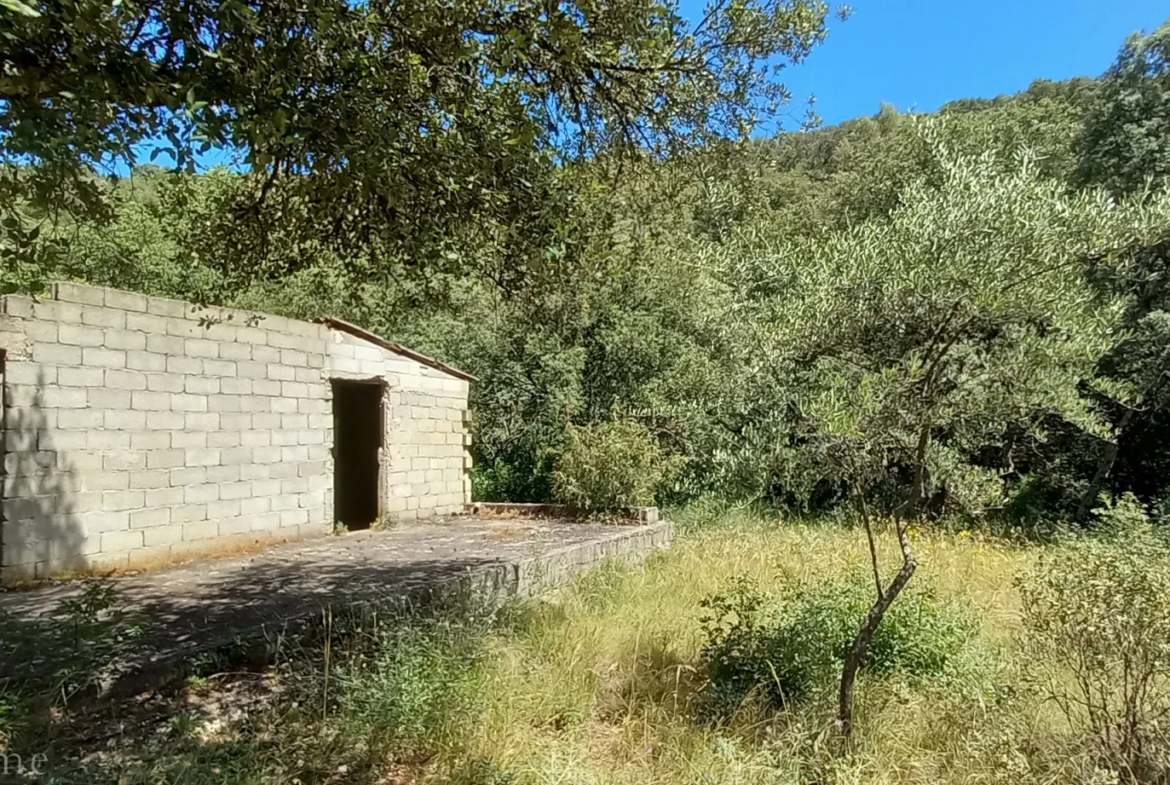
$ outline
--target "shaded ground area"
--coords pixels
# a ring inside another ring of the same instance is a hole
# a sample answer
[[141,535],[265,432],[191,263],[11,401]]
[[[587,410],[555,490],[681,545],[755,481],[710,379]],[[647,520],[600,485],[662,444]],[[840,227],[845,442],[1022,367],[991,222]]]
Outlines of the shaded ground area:
[[[254,647],[271,642],[322,616],[324,609],[408,599],[422,600],[440,592],[469,590],[507,594],[534,594],[559,584],[597,561],[614,558],[638,561],[655,549],[669,546],[674,533],[670,524],[622,525],[528,518],[461,517],[433,522],[399,525],[387,531],[368,531],[278,546],[258,554],[192,563],[155,573],[112,580],[124,632],[134,638],[97,681],[100,693],[135,691],[173,675],[178,664],[227,645]],[[39,629],[69,629],[68,619],[87,614],[100,615],[105,604],[86,595],[86,584],[72,583],[0,594],[0,678],[26,678],[39,670],[52,671],[63,659],[77,658],[66,645],[38,634]]]

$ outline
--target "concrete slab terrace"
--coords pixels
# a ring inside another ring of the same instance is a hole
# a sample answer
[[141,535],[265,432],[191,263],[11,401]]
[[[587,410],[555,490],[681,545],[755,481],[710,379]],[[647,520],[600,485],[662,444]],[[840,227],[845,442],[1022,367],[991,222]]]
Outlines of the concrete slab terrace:
[[[673,541],[671,523],[612,524],[529,517],[489,517],[461,516],[282,545],[251,555],[188,563],[155,573],[112,579],[122,611],[143,626],[130,658],[111,665],[98,692],[124,694],[153,686],[181,674],[183,663],[228,645],[258,645],[320,619],[324,611],[465,590],[523,596],[538,594],[564,583],[591,566],[608,559],[636,563]],[[62,613],[62,604],[83,592],[83,583],[64,583],[30,589],[0,592],[0,620],[34,626]],[[51,661],[34,639],[8,635],[0,638],[0,677],[27,676],[29,667]]]

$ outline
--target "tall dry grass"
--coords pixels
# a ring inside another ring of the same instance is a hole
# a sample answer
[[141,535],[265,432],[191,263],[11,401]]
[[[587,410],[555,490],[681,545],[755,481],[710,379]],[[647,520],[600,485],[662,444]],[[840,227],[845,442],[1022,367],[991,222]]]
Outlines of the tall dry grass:
[[[253,713],[245,723],[222,727],[216,743],[199,742],[199,730],[133,749],[102,769],[77,769],[61,782],[182,783],[361,783],[369,785],[805,785],[968,783],[1105,785],[1111,776],[1095,770],[1077,731],[1031,689],[1020,652],[1021,608],[1015,581],[1046,546],[1018,546],[970,532],[914,531],[913,542],[921,567],[913,582],[967,605],[981,621],[978,634],[945,676],[912,678],[904,676],[863,677],[859,687],[855,734],[846,743],[835,734],[832,687],[784,711],[767,710],[759,700],[716,722],[706,719],[701,601],[728,588],[736,576],[750,578],[762,592],[833,579],[868,566],[868,546],[860,529],[836,523],[768,519],[747,513],[679,513],[680,536],[673,547],[636,568],[601,565],[551,598],[465,614],[457,609],[435,616],[382,616],[374,626],[360,619],[334,643],[328,671],[323,652],[310,646],[277,667],[274,678],[281,691],[269,710]],[[900,559],[890,532],[880,531],[880,555],[888,572]]]
[[[671,551],[655,556],[643,569],[599,568],[549,602],[527,608],[529,617],[516,634],[494,639],[484,681],[485,708],[480,722],[464,743],[459,755],[485,760],[524,783],[611,783],[649,785],[838,782],[842,783],[1055,782],[1083,776],[1085,764],[1062,747],[1060,719],[1020,694],[1014,648],[1021,617],[1014,577],[1031,562],[1033,551],[969,533],[913,533],[921,569],[914,579],[971,605],[982,620],[981,633],[960,673],[951,679],[911,682],[892,679],[864,682],[860,694],[858,731],[846,747],[833,733],[831,695],[780,715],[746,708],[731,720],[716,726],[697,721],[696,702],[702,692],[700,601],[726,587],[733,576],[749,576],[762,590],[838,575],[869,564],[865,539],[858,530],[838,525],[764,520],[747,514],[682,520],[684,533]],[[881,558],[892,568],[898,558],[893,538],[882,536]]]

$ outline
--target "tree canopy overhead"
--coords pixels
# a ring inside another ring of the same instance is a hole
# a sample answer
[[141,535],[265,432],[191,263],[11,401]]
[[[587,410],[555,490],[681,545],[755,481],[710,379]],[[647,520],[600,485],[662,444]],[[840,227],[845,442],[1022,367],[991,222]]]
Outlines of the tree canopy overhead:
[[251,173],[234,218],[303,231],[305,238],[336,244],[348,254],[407,255],[419,262],[451,255],[446,238],[470,224],[534,225],[517,236],[545,237],[549,209],[560,212],[545,180],[555,163],[646,150],[658,155],[721,138],[741,138],[788,98],[775,73],[785,64],[802,59],[824,36],[828,6],[818,0],[712,0],[701,20],[684,20],[675,0],[521,0],[307,0],[132,0],[111,4],[94,0],[47,0],[0,12],[0,145],[6,202],[96,215],[104,204],[91,167],[116,160],[130,162],[161,139],[180,165],[191,165],[197,152],[220,146],[241,152]]

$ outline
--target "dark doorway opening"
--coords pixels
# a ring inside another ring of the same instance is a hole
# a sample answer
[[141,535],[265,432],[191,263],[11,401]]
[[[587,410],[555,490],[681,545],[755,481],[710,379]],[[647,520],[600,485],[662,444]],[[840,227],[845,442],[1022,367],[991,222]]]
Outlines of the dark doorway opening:
[[379,451],[383,444],[383,427],[382,404],[384,384],[379,381],[360,381],[332,380],[334,424],[334,504],[336,521],[350,530],[369,528],[379,517]]

